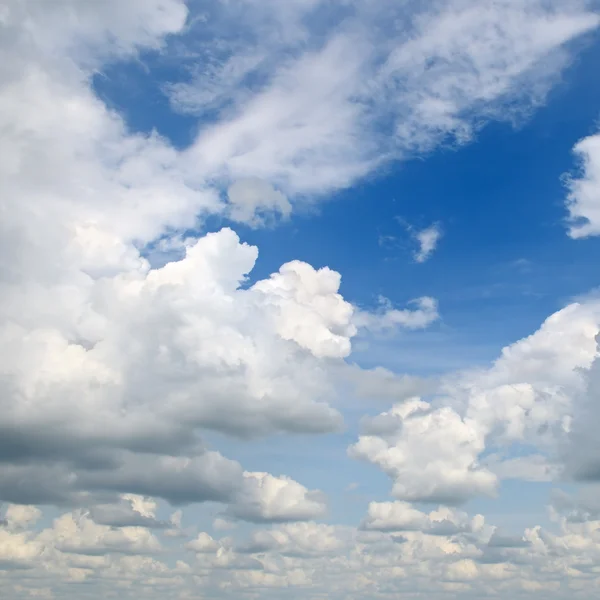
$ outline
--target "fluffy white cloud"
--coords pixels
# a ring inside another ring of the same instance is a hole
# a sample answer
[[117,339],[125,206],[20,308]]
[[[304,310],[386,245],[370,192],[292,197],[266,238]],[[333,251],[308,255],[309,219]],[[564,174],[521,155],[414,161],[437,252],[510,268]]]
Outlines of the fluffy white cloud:
[[[550,316],[535,333],[503,349],[501,356],[487,369],[467,371],[442,378],[431,403],[411,399],[394,405],[392,409],[366,421],[358,442],[349,448],[350,456],[373,463],[391,477],[394,483],[391,493],[400,500],[454,503],[466,501],[474,495],[494,493],[498,477],[545,481],[559,477],[565,460],[569,472],[581,478],[598,479],[593,418],[597,352],[596,336],[600,328],[600,304],[593,299],[573,304]],[[511,456],[510,449],[513,444],[521,446]]]
[[274,307],[274,319],[278,333],[284,340],[292,340],[318,357],[345,357],[351,352],[350,338],[357,333],[352,321],[354,308],[338,294],[341,279],[339,274],[326,267],[318,270],[307,264],[299,261],[293,261],[283,266],[277,274],[271,275],[270,279],[257,282],[252,289],[264,294],[265,305]]
[[[9,300],[14,287],[7,283],[6,321],[0,333],[0,345],[7,358],[2,367],[4,396],[1,450],[5,458],[33,464],[52,459],[61,476],[53,476],[55,490],[66,499],[77,490],[109,490],[161,496],[175,502],[230,498],[243,483],[242,468],[214,452],[205,451],[197,434],[202,427],[250,437],[276,431],[325,431],[338,428],[341,416],[324,402],[330,394],[327,372],[319,361],[319,356],[336,356],[341,348],[349,348],[352,308],[336,293],[340,276],[328,270],[317,272],[302,262],[283,267],[281,273],[244,291],[238,287],[256,259],[256,250],[240,243],[235,233],[225,230],[205,237],[188,247],[184,259],[150,271],[147,266],[120,274],[95,278],[70,265],[69,276],[79,282],[70,306],[54,305],[23,314]],[[27,472],[24,465],[0,471],[4,490]],[[43,501],[44,487],[53,483],[39,478],[29,485],[40,488],[36,501]],[[52,294],[62,285],[49,283],[47,288]],[[30,501],[25,497],[10,497],[15,501]]]
[[253,522],[304,521],[324,516],[327,508],[323,495],[317,491],[310,491],[299,483],[287,477],[276,477],[267,473],[253,472],[244,472],[244,484],[239,493],[237,501],[230,505],[227,513],[231,516]]
[[469,419],[463,419],[449,407],[435,409],[417,398],[395,406],[389,411],[367,423],[365,435],[361,435],[358,442],[348,449],[351,457],[372,462],[393,479],[392,495],[401,500],[437,502],[453,504],[462,502],[477,494],[494,495],[497,481],[492,473],[478,464],[478,457],[485,447],[485,435],[477,423]]
[[580,140],[574,147],[574,152],[582,165],[580,175],[569,178],[567,182],[569,190],[567,202],[567,207],[569,214],[569,235],[573,238],[583,238],[600,234],[600,135],[596,134]]

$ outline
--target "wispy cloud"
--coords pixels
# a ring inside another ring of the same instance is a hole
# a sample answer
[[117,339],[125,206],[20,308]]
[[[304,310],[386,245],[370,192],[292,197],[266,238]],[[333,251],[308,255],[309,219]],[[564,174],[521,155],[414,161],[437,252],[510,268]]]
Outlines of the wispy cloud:
[[192,78],[187,82],[174,82],[169,91],[174,109],[210,116],[185,157],[210,178],[229,180],[260,176],[278,186],[288,197],[322,195],[344,187],[378,168],[383,163],[429,151],[440,143],[463,143],[469,141],[480,126],[490,119],[513,120],[543,102],[546,93],[570,59],[569,42],[598,26],[598,17],[581,6],[535,0],[516,3],[508,0],[487,4],[466,0],[445,0],[399,6],[355,0],[339,6],[309,0],[293,2],[287,9],[276,3],[238,2],[212,6],[207,27],[203,22],[199,52],[203,60],[191,60]]
[[436,249],[439,241],[443,234],[440,224],[436,223],[422,230],[414,232],[414,237],[417,242],[419,247],[414,254],[415,261],[419,263],[424,263],[430,258]]

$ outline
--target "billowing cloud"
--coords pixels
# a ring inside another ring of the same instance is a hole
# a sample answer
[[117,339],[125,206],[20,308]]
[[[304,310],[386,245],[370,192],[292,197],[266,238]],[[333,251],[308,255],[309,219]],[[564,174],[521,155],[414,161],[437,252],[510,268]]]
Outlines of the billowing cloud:
[[485,447],[485,437],[477,423],[468,419],[464,420],[450,408],[433,409],[428,403],[415,399],[396,405],[392,410],[379,416],[371,423],[372,434],[361,435],[358,442],[348,449],[351,457],[372,462],[392,478],[393,484],[392,494],[399,500],[437,502],[453,504],[460,503],[477,494],[491,495],[495,493],[497,479],[492,473],[478,464],[478,457]]
[[[563,462],[567,460],[567,470],[582,478],[595,479],[595,435],[592,430],[593,392],[597,351],[595,338],[600,328],[600,305],[594,299],[581,303],[571,304],[548,318],[535,333],[503,349],[502,354],[490,368],[463,372],[442,378],[438,383],[431,403],[412,398],[394,405],[392,409],[364,421],[362,436],[349,449],[350,456],[373,463],[393,480],[392,494],[399,500],[440,502],[454,504],[465,501],[475,495],[493,495],[499,478],[517,478],[535,481],[547,481],[561,476]],[[520,445],[522,452],[510,456],[511,445]],[[589,402],[582,400],[587,385]],[[568,446],[568,458],[563,454]]]

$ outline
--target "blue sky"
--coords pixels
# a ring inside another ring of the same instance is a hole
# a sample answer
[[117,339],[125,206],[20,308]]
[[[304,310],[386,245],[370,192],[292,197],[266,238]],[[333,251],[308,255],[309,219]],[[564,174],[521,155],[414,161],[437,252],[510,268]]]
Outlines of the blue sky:
[[409,597],[588,599],[600,583],[594,568],[600,559],[599,448],[597,440],[600,309],[597,269],[600,254],[599,5],[593,0],[501,0],[489,4],[468,0],[433,0],[420,3],[308,0],[109,0],[98,5],[62,0],[54,6],[9,0],[0,21],[0,180],[0,364],[0,585],[9,598],[274,598],[365,600]]
[[[561,177],[574,171],[572,148],[578,140],[594,132],[600,105],[600,86],[593,76],[600,51],[599,45],[590,39],[541,107],[514,123],[487,123],[471,143],[458,147],[446,146],[406,162],[391,165],[348,189],[327,197],[322,205],[302,208],[293,220],[265,230],[234,225],[245,242],[258,246],[261,253],[250,278],[257,280],[276,270],[281,263],[298,258],[316,266],[329,266],[343,274],[341,292],[360,306],[374,305],[381,294],[400,304],[422,295],[431,295],[443,302],[443,326],[435,332],[447,340],[439,362],[442,371],[459,346],[465,365],[493,359],[501,347],[533,331],[548,314],[595,286],[595,260],[598,242],[594,238],[575,243],[564,234],[565,187]],[[162,87],[181,76],[170,61],[149,52],[129,63],[109,65],[93,80],[96,91],[109,106],[117,108],[132,130],[148,133],[155,129],[180,149],[190,145],[203,120],[172,112]],[[435,259],[421,266],[411,259],[415,244],[401,219],[419,230],[439,222],[445,232]],[[231,222],[214,219],[199,231],[217,230]],[[427,345],[427,368],[431,368],[431,343]],[[481,331],[482,319],[486,321],[485,333]]]

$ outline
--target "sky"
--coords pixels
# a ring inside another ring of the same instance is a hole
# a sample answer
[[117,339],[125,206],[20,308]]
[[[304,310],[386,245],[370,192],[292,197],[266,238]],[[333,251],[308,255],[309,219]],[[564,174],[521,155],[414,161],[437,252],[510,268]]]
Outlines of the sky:
[[43,599],[279,600],[590,599],[600,584],[600,443],[594,426],[600,417],[600,282],[597,277],[600,237],[600,4],[594,0],[337,0],[51,0],[3,0],[0,11],[0,588],[6,600]]

